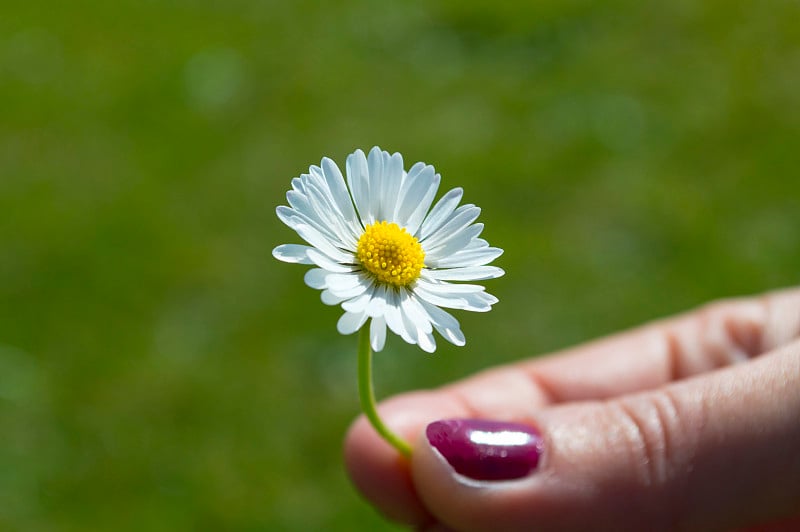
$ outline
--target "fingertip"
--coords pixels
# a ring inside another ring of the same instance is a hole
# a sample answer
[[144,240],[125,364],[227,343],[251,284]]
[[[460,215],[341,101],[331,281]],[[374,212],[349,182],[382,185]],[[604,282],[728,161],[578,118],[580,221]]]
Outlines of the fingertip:
[[[420,500],[411,475],[411,462],[378,435],[363,414],[353,422],[346,435],[344,445],[344,459],[347,471],[353,483],[365,499],[377,508],[379,512],[389,519],[421,529],[434,523],[432,515]],[[440,391],[416,391],[397,396],[378,405],[379,416],[391,430],[407,441],[412,443],[412,455],[418,451],[416,444],[430,422],[439,419],[466,415],[463,404],[453,395]]]
[[[426,428],[434,421],[462,419],[471,414],[457,395],[442,390],[429,392],[415,392],[396,397],[379,405],[378,409],[385,424],[394,432],[413,444],[411,460],[403,457],[376,433],[364,416],[360,416],[351,426],[345,438],[344,457],[347,470],[354,484],[368,502],[376,507],[387,518],[422,529],[438,523],[460,529],[482,522],[487,526],[491,525],[491,516],[483,504],[472,507],[459,506],[458,501],[471,500],[474,487],[465,485],[431,445],[426,436]],[[508,501],[510,509],[524,502],[513,495]],[[501,500],[499,506],[506,505]]]
[[364,498],[389,520],[417,527],[425,526],[431,522],[431,517],[417,497],[411,478],[408,459],[403,456],[376,434],[365,417],[361,415],[351,425],[345,438],[344,451],[345,466],[352,482]]
[[[432,445],[423,431],[418,437],[414,445],[414,451],[411,458],[411,474],[419,497],[425,506],[435,513],[437,522],[446,523],[452,526],[458,526],[460,518],[467,522],[475,522],[471,513],[475,507],[459,504],[463,499],[461,494],[464,490],[462,484],[463,478],[459,479],[455,472],[445,459]],[[461,506],[460,510],[454,507]]]

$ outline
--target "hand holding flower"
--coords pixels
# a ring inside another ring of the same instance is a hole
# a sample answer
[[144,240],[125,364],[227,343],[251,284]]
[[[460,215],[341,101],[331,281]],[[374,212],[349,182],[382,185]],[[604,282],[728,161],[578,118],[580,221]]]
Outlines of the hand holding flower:
[[695,311],[555,354],[496,368],[434,390],[407,393],[383,402],[380,410],[389,424],[416,443],[411,462],[397,461],[391,449],[373,435],[362,417],[353,424],[346,441],[345,456],[351,478],[367,499],[386,516],[422,529],[462,530],[745,531],[800,531],[800,289],[794,289],[753,298],[722,301]]

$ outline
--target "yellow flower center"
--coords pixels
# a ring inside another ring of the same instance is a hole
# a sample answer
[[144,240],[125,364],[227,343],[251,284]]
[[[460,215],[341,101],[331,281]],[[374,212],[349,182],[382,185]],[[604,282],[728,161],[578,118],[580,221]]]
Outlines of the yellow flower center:
[[395,223],[382,221],[368,225],[357,243],[357,257],[361,264],[380,281],[397,286],[405,286],[410,284],[418,278],[424,263],[424,252],[417,239]]

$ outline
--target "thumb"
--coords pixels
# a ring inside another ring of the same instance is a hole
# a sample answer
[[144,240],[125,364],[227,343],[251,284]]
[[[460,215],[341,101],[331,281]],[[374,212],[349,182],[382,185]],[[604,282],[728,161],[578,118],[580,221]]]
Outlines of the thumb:
[[795,342],[776,352],[746,363],[653,390],[604,402],[572,403],[531,412],[521,425],[473,420],[447,420],[430,424],[417,443],[412,459],[412,476],[417,491],[426,508],[443,524],[461,530],[724,530],[787,517],[798,512],[800,500],[800,343]]

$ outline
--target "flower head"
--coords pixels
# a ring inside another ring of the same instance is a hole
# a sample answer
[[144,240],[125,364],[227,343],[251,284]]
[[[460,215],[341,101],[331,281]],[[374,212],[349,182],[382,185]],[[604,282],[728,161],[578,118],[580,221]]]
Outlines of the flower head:
[[479,285],[451,282],[484,280],[503,276],[503,269],[487,265],[503,253],[479,237],[484,224],[474,223],[481,210],[472,204],[459,206],[463,193],[460,187],[450,190],[431,208],[440,180],[433,167],[419,162],[406,171],[400,153],[390,154],[375,146],[367,157],[360,149],[349,155],[346,162],[346,182],[338,166],[329,158],[322,159],[320,166],[311,166],[308,173],[292,180],[292,189],[286,194],[289,205],[277,207],[278,217],[310,245],[287,244],[276,247],[272,255],[284,262],[316,265],[304,275],[306,284],[321,291],[322,302],[331,305],[341,304],[344,312],[337,325],[339,332],[349,334],[358,330],[370,319],[370,345],[375,352],[384,347],[387,327],[406,341],[430,353],[435,350],[434,329],[454,345],[464,345],[465,339],[457,320],[442,308],[486,312],[498,300]]

